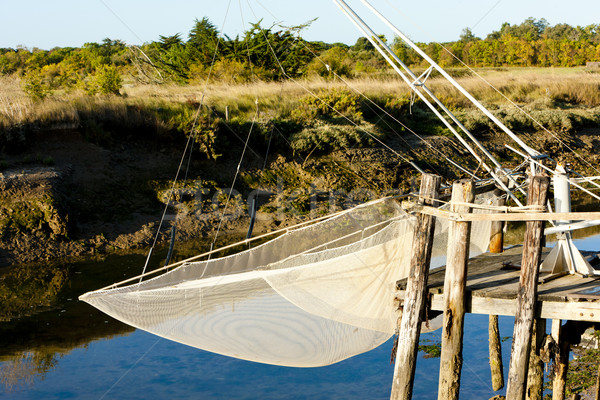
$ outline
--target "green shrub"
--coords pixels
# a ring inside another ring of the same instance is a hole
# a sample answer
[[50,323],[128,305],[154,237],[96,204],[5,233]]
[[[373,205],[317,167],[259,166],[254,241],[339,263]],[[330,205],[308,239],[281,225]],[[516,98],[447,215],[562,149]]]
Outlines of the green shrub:
[[329,151],[345,149],[355,146],[360,146],[371,143],[371,141],[363,138],[367,135],[350,126],[328,125],[322,126],[306,128],[296,134],[292,135],[290,145],[294,151],[302,153],[308,153],[316,150],[321,151]]
[[25,75],[23,83],[23,88],[24,92],[28,94],[33,100],[38,101],[42,100],[50,94],[51,92],[49,85],[43,80],[40,74],[36,71],[33,71]]
[[363,114],[360,107],[360,95],[352,93],[346,90],[337,89],[319,91],[316,96],[309,96],[305,97],[300,100],[300,105],[297,109],[292,111],[292,119],[301,120],[309,121],[318,117],[333,118],[347,118],[355,122],[362,120]]
[[113,65],[102,65],[95,73],[90,81],[85,85],[85,89],[89,95],[100,94],[109,94],[120,95],[120,90],[122,86],[122,79],[119,74],[116,67]]

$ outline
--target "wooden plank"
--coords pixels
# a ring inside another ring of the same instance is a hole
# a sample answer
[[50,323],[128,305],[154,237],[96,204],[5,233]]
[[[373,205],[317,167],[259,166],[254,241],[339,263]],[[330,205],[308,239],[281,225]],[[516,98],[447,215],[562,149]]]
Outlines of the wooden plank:
[[463,221],[510,221],[514,222],[521,221],[546,221],[569,220],[574,220],[578,221],[585,220],[600,220],[600,212],[572,212],[564,213],[542,212],[526,211],[528,212],[478,213],[464,214],[451,212],[446,210],[426,206],[415,205],[409,208],[410,211],[429,215],[450,220]]
[[[502,263],[509,262],[516,264],[515,260],[520,258],[521,247],[514,247],[505,250],[503,254],[494,255],[490,254],[482,255],[469,261],[469,272],[466,285],[467,311],[482,314],[514,315],[514,301],[517,295],[519,270],[514,270],[502,267]],[[600,322],[600,300],[597,295],[600,282],[596,279],[591,277],[584,278],[578,275],[566,275],[539,285],[538,290],[538,317],[582,321]],[[430,278],[430,290],[433,294],[434,305],[432,309],[436,311],[443,311],[443,279],[445,268],[440,268],[432,271]],[[406,287],[406,280],[398,282],[398,287]],[[404,298],[403,292],[399,291],[399,297]],[[595,254],[590,252],[586,255]]]
[[[414,237],[412,245],[411,262],[407,284],[407,294],[404,304],[398,337],[398,343],[392,390],[390,398],[406,400],[412,398],[412,393],[421,324],[423,317],[427,292],[427,285],[435,224],[435,219],[427,215],[421,214],[417,216],[414,231]],[[421,182],[420,195],[424,202],[433,205],[438,196],[441,178],[433,175],[423,174]]]
[[[561,319],[577,321],[600,322],[600,302],[573,302],[539,301],[536,307],[536,317],[551,319]],[[478,297],[467,292],[466,312],[477,314],[494,315],[515,316],[516,310],[516,299],[493,298],[485,297]],[[444,307],[444,294],[433,294],[431,297],[431,310],[436,311],[443,311]],[[399,299],[404,299],[404,290],[397,293]]]
[[546,320],[537,317],[533,325],[533,331],[528,370],[527,381],[526,400],[542,400],[544,376],[544,363],[541,358],[540,351],[545,336],[546,328]]
[[[445,301],[442,330],[438,400],[457,400],[459,396],[462,361],[463,335],[465,308],[465,293],[471,225],[469,222],[457,222],[451,221],[448,230],[447,262],[444,285]],[[459,203],[471,203],[474,198],[473,182],[468,179],[453,183],[452,202]],[[469,212],[469,206],[452,204],[450,210],[463,213]]]
[[566,380],[569,360],[570,344],[565,339],[565,333],[562,328],[560,319],[553,319],[552,323],[551,332],[553,338],[558,347],[558,354],[556,358],[556,368],[553,381],[553,387],[552,400],[564,400],[565,398]]

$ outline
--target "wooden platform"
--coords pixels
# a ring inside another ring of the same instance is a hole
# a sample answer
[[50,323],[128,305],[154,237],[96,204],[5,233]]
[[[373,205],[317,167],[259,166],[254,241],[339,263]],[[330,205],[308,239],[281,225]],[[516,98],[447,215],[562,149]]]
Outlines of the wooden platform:
[[[520,273],[521,247],[517,246],[507,250],[501,254],[484,254],[469,261],[468,269],[466,306],[467,312],[479,314],[489,314],[514,316],[516,309],[516,300]],[[540,318],[580,321],[600,322],[600,277],[591,278],[578,275],[567,275],[550,277],[546,274],[540,274],[538,289],[538,298],[537,313]],[[428,286],[431,299],[431,310],[443,311],[444,303],[444,296],[443,291],[445,267],[430,271]],[[397,296],[401,303],[405,295],[406,279],[397,282]],[[542,259],[549,253],[550,249],[544,249]],[[595,254],[587,252],[584,256],[592,256]]]

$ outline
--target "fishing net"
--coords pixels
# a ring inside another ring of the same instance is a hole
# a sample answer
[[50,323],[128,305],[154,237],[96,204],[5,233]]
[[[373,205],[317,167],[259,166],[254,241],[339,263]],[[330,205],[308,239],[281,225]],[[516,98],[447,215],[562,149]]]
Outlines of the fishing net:
[[[387,341],[395,332],[398,315],[395,300],[395,283],[408,275],[415,217],[406,214],[394,199],[384,199],[357,207],[325,221],[289,232],[269,242],[234,255],[206,261],[186,263],[158,277],[133,285],[87,293],[80,298],[118,320],[177,342],[224,355],[257,362],[294,367],[311,367],[328,365],[372,349]],[[431,267],[443,265],[447,242],[447,221],[437,220]],[[489,222],[472,224],[470,256],[485,252],[489,241]]]

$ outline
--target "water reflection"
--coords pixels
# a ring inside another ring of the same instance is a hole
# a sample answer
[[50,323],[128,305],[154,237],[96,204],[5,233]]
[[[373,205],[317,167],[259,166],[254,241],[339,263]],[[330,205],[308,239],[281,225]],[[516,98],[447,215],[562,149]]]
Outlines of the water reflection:
[[[30,385],[35,381],[35,377],[42,379],[49,370],[56,367],[58,360],[76,348],[86,346],[92,341],[133,332],[134,328],[125,325],[78,301],[77,297],[86,290],[110,283],[127,276],[139,271],[139,266],[145,258],[142,254],[123,256],[110,256],[102,259],[63,265],[32,265],[15,267],[5,271],[0,282],[0,293],[4,294],[0,326],[0,382],[8,392],[22,385]],[[23,279],[23,285],[19,287],[16,282]]]
[[[0,385],[8,392],[33,385],[35,381],[43,380],[46,374],[58,365],[59,360],[78,348],[86,348],[91,342],[131,334],[135,329],[111,318],[94,308],[78,300],[78,295],[140,274],[146,258],[145,250],[125,255],[110,255],[68,264],[55,263],[24,265],[3,269],[0,273],[0,355]],[[208,248],[206,241],[183,243],[178,249],[174,261],[194,255],[198,248]],[[161,266],[166,256],[166,249],[157,249],[148,269],[150,271]],[[220,241],[229,242],[239,239],[224,236]]]
[[28,351],[11,357],[6,361],[0,358],[1,361],[5,361],[0,366],[0,382],[7,392],[12,392],[17,386],[26,385],[33,385],[35,376],[39,376],[43,379],[46,373],[58,364],[59,354],[54,352],[46,353],[35,351]]
[[[389,396],[388,386],[391,382],[391,368],[388,363],[392,344],[386,344],[371,352],[323,369],[289,369],[249,363],[203,352],[157,338],[116,321],[77,299],[80,294],[138,274],[145,260],[145,253],[113,256],[65,265],[49,266],[40,279],[34,279],[32,271],[19,272],[30,279],[32,283],[17,289],[8,274],[16,271],[6,271],[0,279],[0,293],[5,293],[2,302],[4,321],[0,323],[0,398],[48,398],[86,397],[99,399],[116,381],[120,384],[111,394],[118,392],[121,397],[144,398],[147,392],[140,393],[137,389],[140,383],[160,392],[167,398],[186,398],[193,394],[204,393],[206,398],[223,398],[229,396],[239,398],[305,398],[310,391],[317,398],[327,398],[323,393],[339,398],[384,398]],[[472,372],[487,374],[487,353],[484,347],[465,351],[465,376]],[[600,250],[600,226],[575,232],[576,243],[586,250]],[[471,386],[465,379],[464,398],[489,398],[491,393],[487,385]],[[420,382],[427,382],[428,377],[437,381],[438,360],[418,360],[420,366],[427,365],[425,376],[419,376]],[[469,316],[471,321],[482,319],[480,330],[477,322],[469,324],[470,335],[487,335],[487,317]],[[509,238],[522,242],[522,230],[510,230]],[[434,381],[415,388],[423,392],[438,386]],[[506,320],[503,335],[512,335],[512,321]],[[158,267],[164,257],[159,252],[151,267]],[[473,376],[475,382],[490,382],[488,377]],[[12,290],[19,299],[4,300]],[[261,382],[261,392],[255,392],[257,381]],[[466,395],[469,390],[480,395],[472,397]],[[436,397],[430,393],[421,398]],[[188,389],[179,389],[183,385],[190,385]],[[330,392],[335,386],[338,393]],[[181,258],[190,254],[180,253]]]

